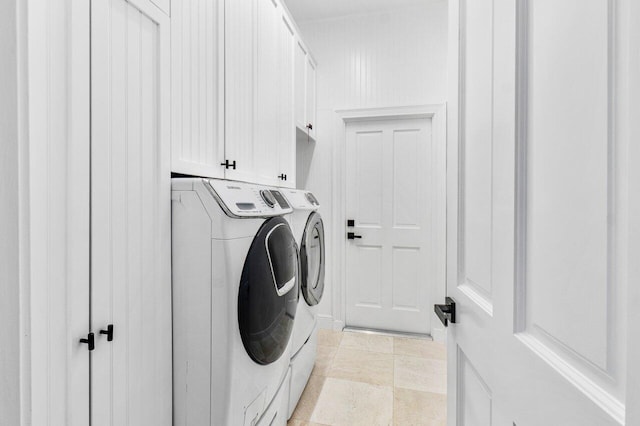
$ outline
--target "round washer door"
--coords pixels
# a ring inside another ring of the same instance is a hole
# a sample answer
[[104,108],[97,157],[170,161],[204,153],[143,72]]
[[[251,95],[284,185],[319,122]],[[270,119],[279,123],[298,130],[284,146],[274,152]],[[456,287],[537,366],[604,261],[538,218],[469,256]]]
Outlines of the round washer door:
[[277,217],[266,221],[259,230],[252,243],[246,258],[241,278],[238,300],[238,318],[240,332],[243,344],[249,356],[258,364],[267,365],[279,359],[283,354],[288,344],[291,335],[298,299],[298,259],[297,244],[289,226],[283,218]]
[[325,267],[325,254],[324,231],[323,222],[319,213],[314,212],[309,217],[302,240],[300,251],[301,275],[301,291],[306,302],[311,306],[317,305],[321,301],[324,289]]

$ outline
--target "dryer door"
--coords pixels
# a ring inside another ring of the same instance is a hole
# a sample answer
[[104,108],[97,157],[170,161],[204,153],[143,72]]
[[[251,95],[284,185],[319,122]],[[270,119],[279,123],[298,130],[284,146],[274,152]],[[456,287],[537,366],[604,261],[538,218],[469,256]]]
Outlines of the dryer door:
[[322,298],[324,288],[325,266],[325,254],[324,231],[323,223],[320,214],[314,212],[309,217],[302,240],[300,251],[301,271],[301,290],[304,298],[308,305],[313,306],[319,304]]
[[283,218],[277,217],[268,220],[263,224],[253,241],[246,258],[241,278],[238,300],[238,318],[241,337],[248,354],[256,363],[264,365],[269,364],[279,359],[287,347],[291,335],[298,299],[298,259],[297,244],[289,226]]

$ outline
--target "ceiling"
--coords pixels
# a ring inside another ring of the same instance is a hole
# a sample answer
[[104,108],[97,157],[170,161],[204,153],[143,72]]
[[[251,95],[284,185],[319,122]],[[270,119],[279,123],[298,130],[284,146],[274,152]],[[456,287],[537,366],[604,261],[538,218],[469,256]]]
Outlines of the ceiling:
[[447,0],[284,0],[294,18],[297,22],[330,18],[355,14],[361,14],[375,12],[380,12],[407,7],[424,5]]

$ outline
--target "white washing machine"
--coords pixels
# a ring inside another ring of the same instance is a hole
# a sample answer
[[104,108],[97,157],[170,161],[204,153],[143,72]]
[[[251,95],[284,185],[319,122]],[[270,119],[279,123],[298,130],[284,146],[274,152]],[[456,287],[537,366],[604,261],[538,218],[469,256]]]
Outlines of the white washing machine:
[[322,218],[317,211],[320,206],[318,201],[312,193],[307,191],[281,189],[293,209],[293,213],[288,218],[299,246],[300,260],[300,294],[292,338],[291,378],[288,413],[288,419],[292,415],[312,372],[316,358],[317,340],[317,306],[321,301],[324,289],[325,261],[325,252],[324,229]]
[[296,240],[287,221],[282,217],[292,211],[279,190],[243,183],[211,179],[172,179],[173,338],[174,426],[250,426],[286,425],[290,378],[291,338],[298,301],[299,260]]

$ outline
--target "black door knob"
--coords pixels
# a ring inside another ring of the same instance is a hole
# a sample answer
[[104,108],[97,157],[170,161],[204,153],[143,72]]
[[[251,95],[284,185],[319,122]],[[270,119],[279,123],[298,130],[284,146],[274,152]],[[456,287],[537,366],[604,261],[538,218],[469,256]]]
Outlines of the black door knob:
[[363,237],[359,235],[357,235],[353,232],[348,232],[347,235],[347,239],[351,240],[356,239],[360,239]]
[[111,324],[109,324],[106,330],[100,330],[100,334],[103,335],[107,335],[107,341],[111,342],[113,340],[114,332],[114,326]]

